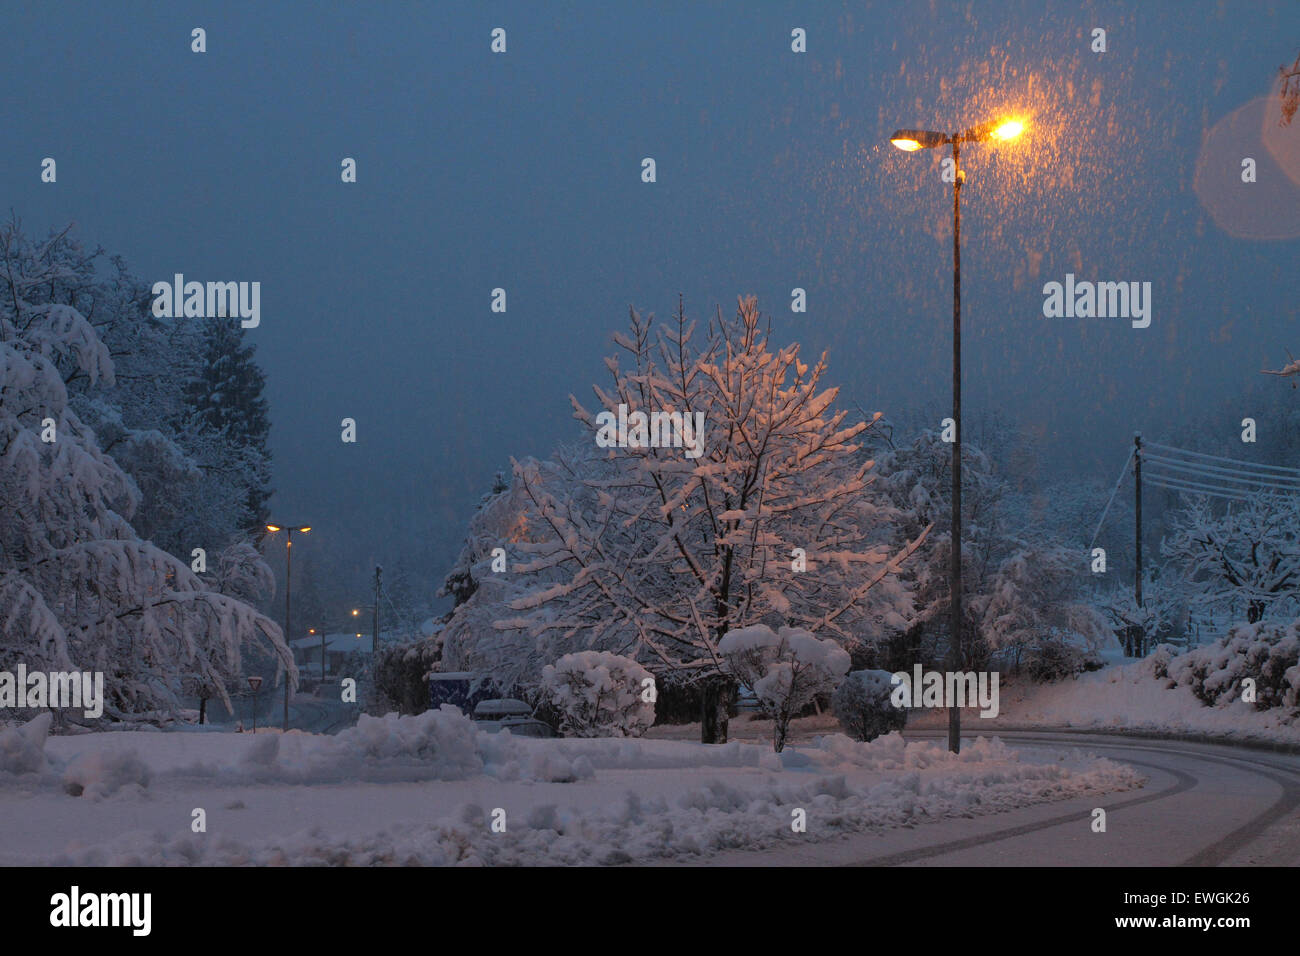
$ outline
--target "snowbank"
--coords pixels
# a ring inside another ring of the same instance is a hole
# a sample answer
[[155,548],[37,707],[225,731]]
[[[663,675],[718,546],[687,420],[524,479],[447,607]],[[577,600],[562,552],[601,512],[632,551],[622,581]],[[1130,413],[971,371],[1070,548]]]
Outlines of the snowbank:
[[[1069,728],[1133,732],[1172,737],[1199,736],[1231,742],[1292,746],[1300,748],[1300,723],[1283,707],[1262,711],[1239,700],[1211,707],[1199,700],[1187,686],[1167,686],[1172,682],[1155,678],[1150,658],[1049,684],[1002,683],[999,717],[981,720],[973,710],[963,720],[963,728],[972,733],[995,733],[1014,729]],[[946,712],[921,710],[909,713],[908,729],[935,728],[946,725]]]
[[[351,833],[323,822],[284,837],[253,839],[238,836],[135,834],[93,847],[74,846],[50,860],[57,865],[576,865],[633,863],[661,859],[689,860],[724,850],[765,848],[792,841],[825,840],[847,833],[986,814],[1031,804],[1136,787],[1142,780],[1131,768],[1079,754],[1058,754],[1042,762],[1022,762],[998,741],[980,740],[956,757],[935,743],[906,743],[895,735],[863,745],[837,735],[806,751],[788,750],[783,757],[805,754],[806,766],[754,775],[721,774],[674,791],[645,792],[645,788],[589,782],[586,802],[567,802],[572,787],[545,786],[524,803],[511,790],[486,790],[461,783],[438,784],[460,800],[440,817],[425,821],[395,821],[375,832]],[[583,747],[600,757],[629,760],[626,741],[618,750]],[[806,813],[807,833],[794,833],[790,824],[796,809]],[[678,743],[658,750],[707,751],[711,749]],[[819,767],[858,767],[858,773],[822,773]],[[506,832],[494,832],[492,823],[504,819]],[[861,774],[861,768],[875,768],[889,773]],[[528,743],[545,747],[555,742],[540,740]]]

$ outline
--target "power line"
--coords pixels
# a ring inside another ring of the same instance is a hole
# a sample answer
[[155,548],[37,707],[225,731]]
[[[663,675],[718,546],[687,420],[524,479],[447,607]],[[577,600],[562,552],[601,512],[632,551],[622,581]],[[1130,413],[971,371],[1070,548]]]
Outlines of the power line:
[[1156,448],[1175,453],[1194,457],[1226,462],[1241,467],[1286,473],[1274,477],[1285,477],[1285,475],[1293,475],[1300,476],[1300,469],[1272,465],[1251,463],[1229,458],[1196,452],[1156,443],[1148,443],[1147,447]]
[[1253,474],[1234,473],[1229,469],[1182,462],[1161,456],[1143,454],[1144,460],[1152,463],[1156,466],[1184,474],[1220,481],[1255,486],[1246,490],[1255,490],[1262,487],[1281,489],[1287,491],[1300,492],[1300,479],[1293,484],[1288,480],[1273,481],[1264,479],[1279,477],[1270,475],[1261,477]]
[[1155,485],[1177,491],[1195,494],[1202,494],[1245,501],[1253,497],[1239,489],[1227,489],[1181,481],[1163,476],[1144,476],[1144,479]]

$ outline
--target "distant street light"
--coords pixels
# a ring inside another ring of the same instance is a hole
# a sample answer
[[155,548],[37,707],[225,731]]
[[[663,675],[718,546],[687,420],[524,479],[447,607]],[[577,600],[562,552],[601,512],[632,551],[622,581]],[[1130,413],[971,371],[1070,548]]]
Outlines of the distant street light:
[[[961,631],[962,621],[961,500],[961,417],[960,272],[960,189],[964,179],[964,171],[960,169],[959,144],[965,142],[1012,141],[1024,131],[1024,123],[1016,118],[981,124],[962,133],[949,134],[925,130],[899,129],[890,137],[891,143],[906,153],[951,144],[954,173],[953,304],[953,419],[955,431],[952,452],[952,517],[950,583],[950,669],[955,672],[962,669]],[[954,754],[960,751],[960,710],[950,701],[949,714],[949,748]]]
[[[285,586],[286,604],[284,633],[286,644],[289,640],[291,632],[291,577],[292,535],[295,531],[305,534],[311,530],[311,526],[295,526],[282,523],[267,523],[266,530],[274,534],[282,530],[287,530],[286,545],[286,579]],[[288,731],[289,680],[286,667],[285,680],[283,722],[283,730]]]

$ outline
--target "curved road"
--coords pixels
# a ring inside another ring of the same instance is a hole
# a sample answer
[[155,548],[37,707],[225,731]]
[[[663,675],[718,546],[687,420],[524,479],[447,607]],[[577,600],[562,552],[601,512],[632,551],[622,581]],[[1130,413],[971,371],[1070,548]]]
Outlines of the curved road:
[[[1074,747],[1133,766],[1148,779],[1141,789],[1073,799],[978,817],[944,820],[911,828],[857,834],[833,841],[787,846],[771,851],[723,853],[702,862],[714,865],[991,866],[1135,866],[1300,865],[1300,756],[1228,746],[1070,732],[1000,732],[998,736],[1018,749]],[[1106,809],[1107,832],[1092,833],[1092,809]],[[941,732],[906,733],[909,738],[939,738]]]

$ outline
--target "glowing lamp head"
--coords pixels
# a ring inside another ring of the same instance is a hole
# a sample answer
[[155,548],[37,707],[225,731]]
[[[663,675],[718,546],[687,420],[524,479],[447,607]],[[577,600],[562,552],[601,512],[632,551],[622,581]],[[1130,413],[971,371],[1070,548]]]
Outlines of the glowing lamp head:
[[352,609],[351,614],[355,617],[359,616],[359,609]]
[[993,131],[993,138],[1002,141],[1009,141],[1014,139],[1020,135],[1024,129],[1024,123],[1018,120],[1008,120],[997,126]]
[[274,533],[282,529],[278,526],[269,524],[266,527],[267,531]]
[[920,143],[913,139],[904,138],[891,139],[891,143],[897,148],[906,152],[911,152],[916,151],[922,148]]

